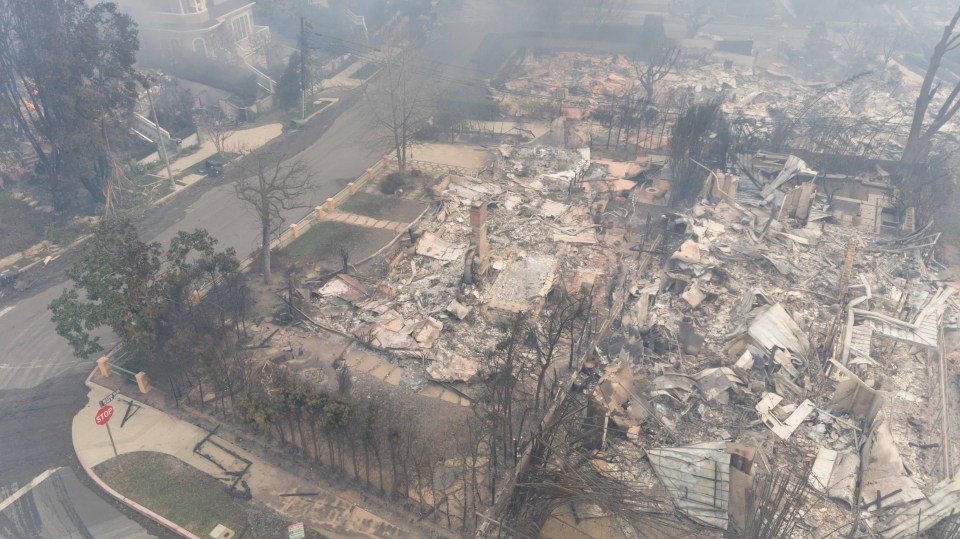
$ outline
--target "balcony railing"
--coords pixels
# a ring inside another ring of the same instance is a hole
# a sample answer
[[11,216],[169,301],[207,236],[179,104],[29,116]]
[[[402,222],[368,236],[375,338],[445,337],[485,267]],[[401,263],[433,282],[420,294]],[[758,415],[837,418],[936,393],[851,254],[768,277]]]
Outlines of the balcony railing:
[[236,41],[235,44],[238,52],[242,58],[246,59],[255,54],[269,41],[270,36],[269,27],[265,26],[255,26],[253,32],[249,35]]

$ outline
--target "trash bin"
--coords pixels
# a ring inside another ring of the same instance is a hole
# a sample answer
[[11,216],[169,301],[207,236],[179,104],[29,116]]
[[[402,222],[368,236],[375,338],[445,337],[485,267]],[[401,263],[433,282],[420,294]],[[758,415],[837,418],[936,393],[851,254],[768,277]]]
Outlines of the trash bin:
[[223,162],[219,160],[214,159],[210,159],[205,161],[205,170],[207,176],[218,176],[222,175],[223,171]]

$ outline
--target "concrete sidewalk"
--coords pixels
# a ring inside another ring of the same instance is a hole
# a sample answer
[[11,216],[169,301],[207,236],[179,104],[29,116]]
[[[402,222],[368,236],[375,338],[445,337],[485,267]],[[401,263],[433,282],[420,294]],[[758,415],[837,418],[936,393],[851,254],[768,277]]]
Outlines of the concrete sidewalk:
[[[217,436],[210,439],[253,463],[244,478],[250,488],[253,499],[296,521],[303,521],[307,527],[333,538],[364,538],[415,537],[415,534],[364,509],[355,502],[324,488],[315,481],[286,471]],[[166,453],[205,473],[222,480],[226,479],[224,472],[208,460],[194,452],[194,447],[210,435],[207,431],[133,399],[141,408],[121,427],[121,421],[130,398],[121,394],[113,402],[116,416],[109,423],[118,454],[145,451]],[[96,425],[94,419],[100,400],[109,394],[110,390],[94,382],[89,382],[88,404],[73,418],[72,439],[79,461],[89,475],[98,483],[103,483],[92,469],[97,465],[114,457],[113,450],[105,427]],[[133,508],[160,522],[185,537],[194,537],[189,532],[142,507],[107,488],[112,495]],[[302,497],[281,497],[280,493],[319,492],[318,496]]]
[[[233,152],[240,150],[256,150],[281,135],[283,125],[279,123],[272,123],[236,131],[224,142],[224,151]],[[0,271],[19,264],[19,271],[25,271],[34,265],[40,264],[48,256],[57,257],[90,237],[87,234],[69,246],[60,247],[44,242],[0,259]],[[170,165],[171,171],[175,177],[179,175],[185,170],[217,154],[213,141],[202,142],[198,151],[171,161]],[[177,180],[175,189],[170,193],[153,202],[152,205],[162,205],[205,178],[203,174],[189,174]],[[167,173],[164,165],[156,172],[156,176],[165,178]],[[155,153],[153,159],[159,159]]]
[[323,83],[324,91],[337,90],[341,90],[345,89],[350,90],[355,89],[371,78],[364,79],[352,78],[353,75],[369,63],[380,63],[377,61],[372,60],[370,61],[357,61],[339,72],[329,79],[325,79]]
[[[234,152],[256,150],[281,135],[283,127],[282,123],[271,123],[247,129],[234,131],[224,142],[224,152]],[[217,151],[214,143],[209,139],[201,143],[198,151],[170,162],[172,174],[177,177],[187,169],[216,155]],[[188,174],[177,180],[177,185],[173,192],[157,200],[154,204],[161,204],[176,196],[179,192],[190,187],[206,177],[202,174]],[[165,166],[155,174],[159,176],[166,176]]]

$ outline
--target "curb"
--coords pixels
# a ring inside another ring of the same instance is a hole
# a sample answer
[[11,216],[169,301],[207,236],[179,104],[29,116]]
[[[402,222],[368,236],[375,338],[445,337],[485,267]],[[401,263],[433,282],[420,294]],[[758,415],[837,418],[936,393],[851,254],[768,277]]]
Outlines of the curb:
[[[169,203],[182,193],[199,184],[209,177],[206,176],[192,183],[187,184],[150,203],[147,208],[159,208]],[[93,234],[84,234],[68,245],[64,246],[55,256],[58,258],[80,246],[88,240],[93,237]],[[22,275],[42,263],[43,258],[41,257],[34,260],[22,268],[17,270],[17,276]],[[22,258],[20,260],[7,266],[0,267],[0,271],[15,266],[18,263],[26,259]],[[335,102],[313,114],[315,115],[323,112],[337,104],[337,102]]]
[[[173,191],[149,204],[150,208],[159,208],[169,203],[179,195],[185,191],[202,182],[207,176]],[[55,255],[59,257],[71,251],[91,238],[93,234],[86,234],[68,245]],[[343,98],[327,98],[333,101],[331,104],[313,113],[303,121],[308,121],[318,115],[336,108],[341,102]],[[41,263],[44,258],[40,258],[32,261],[22,268],[18,269],[16,275],[20,276],[33,269]],[[21,262],[25,259],[23,257],[16,262],[4,267],[0,267],[0,271],[11,267],[15,267],[17,263]]]
[[[47,255],[52,257],[50,262],[73,250],[75,248],[89,240],[94,235],[88,233],[79,237],[69,244],[63,247],[53,255]],[[43,263],[45,257],[38,257],[21,268],[18,268],[16,275],[20,275],[30,270]],[[28,258],[22,257],[16,261],[0,267],[0,271],[7,270],[16,267],[18,263],[22,262]],[[30,248],[37,247],[35,245]]]
[[[86,464],[77,451],[74,444],[74,452],[79,463],[89,478],[108,494],[127,507],[154,521],[180,536],[189,539],[201,539],[187,530],[145,507],[117,492],[108,485]],[[84,382],[90,388],[91,380],[97,370],[95,366]],[[74,443],[72,429],[71,427],[71,443]]]
[[185,185],[179,189],[177,189],[158,199],[151,204],[152,207],[159,207],[163,206],[177,197],[181,193],[200,183],[204,179],[206,179],[206,175],[205,177],[190,184]]
[[[150,206],[161,207],[173,200],[181,193],[202,182],[209,177],[205,175],[204,177],[192,183],[185,185],[179,189],[173,191],[153,202]],[[308,121],[318,115],[336,108],[340,102],[340,98],[332,98],[332,103],[317,111],[316,111],[302,121]],[[273,142],[278,138],[284,134],[281,131],[281,135],[268,141],[264,146]],[[277,122],[282,125],[286,122]],[[323,99],[322,97],[317,99]]]

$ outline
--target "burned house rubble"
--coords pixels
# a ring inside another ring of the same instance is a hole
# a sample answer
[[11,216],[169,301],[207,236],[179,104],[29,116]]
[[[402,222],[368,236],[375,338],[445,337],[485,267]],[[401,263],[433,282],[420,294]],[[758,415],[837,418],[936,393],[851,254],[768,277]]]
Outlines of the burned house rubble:
[[[957,308],[952,285],[938,280],[933,250],[937,236],[908,226],[864,219],[872,194],[845,208],[849,213],[832,209],[814,181],[819,173],[791,155],[747,195],[705,188],[707,197],[687,213],[669,215],[673,242],[662,270],[633,285],[634,303],[625,308],[621,338],[608,343],[591,403],[606,419],[608,444],[642,448],[659,481],[646,486],[667,488],[681,512],[702,525],[743,531],[754,514],[746,496],[733,497],[733,491],[758,487],[756,481],[737,482],[730,470],[770,474],[791,473],[822,499],[811,503],[796,532],[821,530],[861,509],[861,521],[881,537],[911,537],[940,523],[951,511],[957,509],[946,412],[940,390],[941,359],[956,346]],[[733,443],[752,448],[748,467],[726,448]],[[935,511],[940,518],[917,519],[922,513]],[[892,187],[877,182],[878,191]]]
[[[589,150],[505,145],[494,152],[492,165],[477,177],[446,175],[429,189],[435,208],[400,238],[403,245],[385,264],[379,279],[339,274],[312,291],[311,315],[401,364],[418,365],[422,378],[412,384],[455,384],[466,394],[487,375],[487,358],[520,312],[536,319],[553,294],[579,294],[593,298],[598,312],[613,312],[618,289],[626,298],[611,330],[578,368],[575,383],[597,430],[594,467],[614,477],[630,477],[631,488],[665,493],[683,518],[707,529],[741,531],[755,526],[765,477],[787,477],[801,486],[802,514],[791,521],[791,533],[826,532],[855,515],[880,538],[899,538],[940,525],[960,505],[939,378],[942,360],[957,344],[959,304],[950,283],[939,281],[935,234],[883,214],[892,191],[879,167],[875,177],[846,177],[814,169],[796,155],[749,155],[750,177],[714,172],[693,208],[675,213],[642,192],[654,187],[669,201],[670,182],[660,182],[649,164],[592,160]],[[637,261],[645,253],[661,261],[638,272]],[[649,243],[655,229],[663,239],[656,246]]]
[[[605,165],[591,165],[588,150],[565,150],[548,147],[503,147],[495,159],[494,171],[481,178],[447,175],[430,189],[437,201],[436,210],[403,238],[412,246],[389,262],[388,276],[380,283],[361,284],[331,280],[317,291],[320,315],[332,326],[396,357],[423,361],[428,379],[445,382],[474,382],[483,372],[483,353],[502,336],[505,323],[518,313],[536,312],[553,288],[561,286],[571,290],[591,287],[615,260],[614,254],[603,246],[597,233],[608,209],[583,202],[598,190],[610,189],[583,182],[589,177],[605,178]],[[628,192],[636,183],[625,179]]]
[[[685,50],[676,64],[663,78],[654,95],[644,97],[657,105],[640,107],[643,124],[654,123],[653,118],[666,118],[694,104],[716,100],[741,139],[768,148],[779,146],[785,136],[791,138],[791,147],[801,147],[816,151],[897,160],[905,144],[908,128],[890,120],[912,112],[919,80],[895,64],[888,69],[848,73],[845,79],[831,82],[805,80],[792,76],[781,58],[771,57],[760,63],[756,58],[742,57],[738,62]],[[578,140],[611,140],[602,122],[631,108],[637,95],[647,94],[638,81],[638,61],[630,55],[546,50],[530,48],[517,58],[515,66],[493,90],[501,110],[511,116],[519,113],[536,114],[538,110],[561,111],[561,120],[573,125]],[[656,129],[626,130],[628,143],[642,148],[661,138]],[[954,147],[960,139],[956,126],[947,124],[945,133]],[[541,107],[545,100],[555,101],[553,107]],[[626,127],[623,122],[614,131]]]

